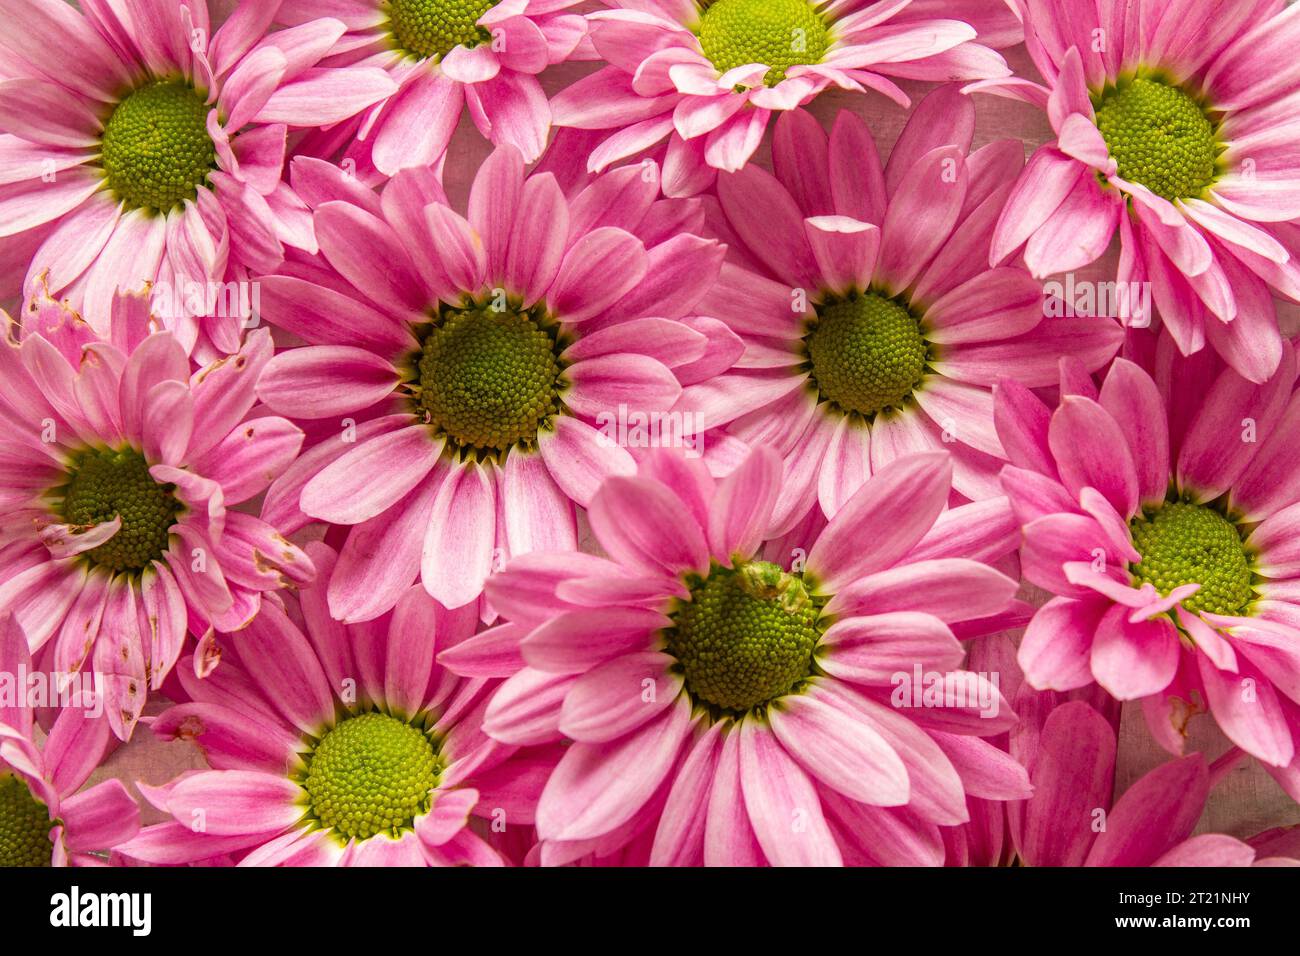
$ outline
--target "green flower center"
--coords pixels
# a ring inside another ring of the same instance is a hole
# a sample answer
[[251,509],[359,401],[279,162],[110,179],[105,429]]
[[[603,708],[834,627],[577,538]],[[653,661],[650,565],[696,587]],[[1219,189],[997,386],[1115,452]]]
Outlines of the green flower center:
[[689,580],[690,599],[679,602],[670,614],[673,624],[665,633],[668,652],[676,658],[684,674],[686,689],[697,699],[730,713],[742,713],[787,693],[811,673],[813,652],[821,634],[818,624],[820,609],[799,576],[785,572],[777,565],[754,560],[731,569],[715,564],[706,578]]
[[803,340],[810,364],[811,383],[818,389],[821,400],[832,402],[846,413],[854,413],[870,418],[887,408],[900,406],[921,382],[930,355],[917,318],[906,308],[893,299],[871,292],[835,299],[817,308],[817,317]]
[[332,828],[344,838],[365,839],[382,832],[395,834],[412,826],[415,818],[431,809],[432,792],[437,785],[441,765],[432,740],[421,728],[377,711],[344,718],[322,737],[308,756],[307,772],[302,785],[309,798],[311,813],[323,828]]
[[785,79],[786,70],[793,66],[819,63],[830,45],[829,27],[823,17],[805,0],[716,0],[706,8],[698,27],[698,33],[703,53],[721,73],[746,64],[757,63],[770,67],[765,76],[765,85],[772,86]]
[[53,847],[49,836],[52,825],[46,805],[36,798],[22,779],[13,774],[0,774],[0,867],[47,867],[51,865]]
[[560,410],[559,390],[562,367],[555,330],[537,313],[476,307],[443,309],[428,330],[417,362],[418,386],[413,389],[418,408],[426,420],[462,450],[491,455],[503,453],[515,445],[535,446],[539,429]]
[[79,455],[70,470],[70,479],[63,492],[62,514],[67,524],[79,526],[96,525],[120,516],[122,526],[107,542],[83,553],[94,563],[116,571],[141,571],[163,556],[168,546],[168,532],[182,506],[173,494],[175,485],[156,482],[149,473],[149,466],[142,454],[131,447],[118,450],[90,450]]
[[196,196],[197,188],[204,184],[210,171],[216,168],[216,151],[205,124],[210,107],[194,88],[183,81],[158,81],[134,90],[116,106],[103,129],[101,159],[109,188],[131,207],[165,212]]
[[1218,156],[1223,149],[1216,139],[1216,127],[1200,104],[1180,88],[1156,79],[1136,78],[1117,87],[1107,88],[1096,105],[1096,122],[1123,179],[1139,183],[1168,200],[1200,197],[1216,178]]
[[472,47],[491,40],[491,33],[476,24],[477,20],[495,4],[496,0],[388,0],[389,32],[398,46],[407,53],[418,58],[440,58],[458,46]]
[[1199,591],[1181,603],[1189,610],[1231,615],[1243,614],[1253,597],[1252,573],[1241,535],[1236,527],[1214,508],[1183,502],[1169,502],[1152,513],[1135,516],[1130,522],[1132,541],[1142,560],[1130,568],[1137,586],[1150,582],[1163,596],[1182,585],[1197,583],[1201,585]]

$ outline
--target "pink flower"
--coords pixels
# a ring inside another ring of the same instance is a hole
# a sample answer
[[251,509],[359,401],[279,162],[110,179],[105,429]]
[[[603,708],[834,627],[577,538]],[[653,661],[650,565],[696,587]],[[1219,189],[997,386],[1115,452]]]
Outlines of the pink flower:
[[[439,655],[445,667],[477,677],[508,676],[485,712],[485,731],[518,746],[573,740],[550,777],[536,810],[541,862],[550,866],[589,856],[660,865],[940,864],[944,855],[939,827],[965,821],[967,793],[1002,800],[1027,796],[1025,774],[1008,756],[979,738],[1004,732],[1016,720],[992,678],[960,670],[965,651],[955,635],[1002,629],[1017,583],[977,560],[1003,555],[1012,543],[1005,500],[946,510],[952,468],[944,452],[904,457],[871,478],[809,546],[794,553],[762,541],[781,482],[780,460],[762,447],[718,483],[700,462],[664,451],[645,460],[638,475],[607,478],[587,510],[592,531],[608,558],[578,553],[533,554],[516,560],[487,583],[492,603],[507,621]],[[964,695],[919,698],[913,672]]]
[[[293,619],[271,601],[239,638],[222,644],[220,664],[203,679],[183,668],[177,672],[190,701],[166,709],[151,725],[160,739],[192,739],[203,751],[211,770],[188,773],[161,787],[139,786],[148,801],[174,819],[146,829],[118,850],[129,860],[167,866],[232,857],[245,866],[399,866],[502,865],[503,859],[468,823],[473,814],[508,828],[529,827],[541,780],[554,761],[554,748],[519,749],[491,741],[480,728],[492,682],[458,679],[434,662],[436,648],[450,647],[474,632],[475,613],[449,612],[417,587],[408,588],[391,614],[373,625],[349,628],[330,619],[322,586],[304,589]],[[337,557],[326,545],[308,545],[313,562],[327,572]],[[203,827],[193,825],[201,811]]]
[[55,671],[71,673],[85,666],[103,676],[107,721],[123,740],[130,734],[149,687],[157,689],[177,659],[186,634],[240,629],[258,612],[263,592],[308,580],[314,572],[306,555],[257,517],[226,509],[257,496],[299,451],[303,433],[282,417],[247,417],[255,401],[254,383],[273,351],[266,329],[251,333],[240,352],[191,374],[189,359],[170,331],[148,334],[148,305],[145,295],[115,295],[111,308],[112,340],[94,340],[74,313],[40,316],[41,330],[19,338],[12,325],[0,346],[0,418],[6,429],[0,444],[0,500],[6,516],[0,524],[0,611],[12,611],[36,654]]
[[556,126],[612,131],[590,155],[588,166],[594,172],[667,141],[663,162],[666,194],[689,195],[707,188],[718,170],[735,171],[746,165],[762,139],[771,114],[805,105],[831,85],[854,91],[877,90],[906,108],[910,99],[888,77],[930,80],[986,79],[1010,74],[1000,55],[976,41],[976,28],[958,19],[913,19],[902,16],[907,0],[718,0],[703,7],[692,0],[606,0],[611,9],[589,14],[592,45],[609,66],[571,85],[552,100]]
[[1012,753],[1026,765],[1035,792],[1019,806],[1007,805],[1020,862],[1030,866],[1176,866],[1235,867],[1257,865],[1299,865],[1294,859],[1258,858],[1255,848],[1222,832],[1192,835],[1219,775],[1199,752],[1166,762],[1145,774],[1117,797],[1113,797],[1116,750],[1116,731],[1103,716],[1084,701],[1070,701],[1051,710],[1039,732]]
[[1191,360],[1179,358],[1170,340],[1162,338],[1150,374],[1129,360],[1116,359],[1098,392],[1088,376],[1065,370],[1060,403],[1054,411],[1021,385],[1006,380],[997,387],[997,425],[1011,461],[1001,477],[1023,529],[1022,566],[1025,579],[1057,595],[1034,614],[1019,650],[1019,661],[1029,683],[1039,689],[1070,690],[1096,681],[1119,700],[1140,700],[1154,737],[1172,753],[1181,753],[1184,728],[1191,715],[1206,706],[1230,740],[1259,759],[1293,796],[1300,796],[1295,740],[1300,733],[1300,565],[1293,558],[1300,514],[1295,435],[1300,399],[1295,396],[1296,360],[1289,344],[1272,379],[1255,386],[1208,352]]
[[1163,326],[1185,356],[1211,345],[1241,376],[1260,384],[1272,376],[1283,356],[1272,294],[1300,302],[1300,232],[1290,221],[1300,217],[1300,165],[1291,146],[1300,76],[1290,65],[1300,34],[1300,9],[1277,0],[1206,5],[1198,0],[1144,0],[1122,5],[1091,0],[1043,0],[1028,4],[1025,43],[1047,85],[1019,78],[978,83],[968,87],[1026,101],[1046,111],[1058,139],[1033,155],[999,222],[988,260],[1002,264],[1022,246],[1029,269],[1038,277],[1078,269],[1102,256],[1118,227],[1122,248],[1117,275],[1119,282],[1150,283]]
[[312,344],[285,350],[272,360],[258,386],[260,399],[279,413],[313,422],[320,439],[270,488],[263,515],[291,532],[315,519],[352,527],[329,590],[334,616],[355,623],[386,612],[418,573],[429,593],[450,608],[476,601],[489,572],[511,554],[576,548],[575,504],[585,506],[604,475],[632,473],[635,461],[612,427],[623,410],[645,413],[670,410],[685,384],[707,379],[735,361],[741,345],[720,321],[695,317],[695,303],[717,276],[723,251],[718,243],[697,237],[704,211],[694,201],[660,200],[654,168],[614,170],[567,199],[549,173],[525,177],[523,159],[513,146],[502,146],[479,169],[469,199],[468,219],[450,208],[431,170],[404,170],[378,196],[319,159],[295,159],[294,184],[311,205],[323,255],[262,280],[263,316]]
[[[569,58],[588,29],[583,17],[567,12],[577,0],[341,0],[329,5],[329,13],[348,24],[339,57],[330,61],[383,70],[397,88],[357,120],[325,131],[303,147],[313,153],[331,157],[341,146],[385,177],[410,167],[441,167],[447,145],[465,107],[478,130],[494,144],[513,144],[530,163],[545,149],[552,113],[536,74]],[[323,13],[318,0],[286,0],[280,5],[279,22],[294,24],[311,23]]]
[[107,723],[90,715],[94,701],[84,696],[58,714],[41,749],[34,740],[34,707],[23,697],[11,703],[3,700],[16,690],[22,696],[28,688],[14,685],[33,670],[27,639],[10,614],[0,612],[0,674],[9,682],[8,693],[0,696],[0,815],[5,825],[0,840],[0,867],[29,866],[104,865],[99,855],[134,837],[139,829],[139,809],[120,780],[107,780],[82,790],[83,784],[103,759],[113,741]]
[[1020,142],[1003,140],[970,152],[975,109],[953,86],[936,89],[916,108],[883,169],[865,124],[849,111],[839,113],[829,137],[806,111],[785,112],[776,124],[773,145],[774,176],[755,166],[719,177],[716,234],[728,244],[728,262],[699,307],[727,324],[747,345],[732,371],[685,389],[679,404],[749,444],[765,444],[784,457],[786,473],[770,534],[783,534],[815,507],[832,517],[872,473],[914,450],[945,449],[952,453],[955,491],[972,500],[1002,495],[996,476],[1006,456],[993,427],[992,384],[1004,374],[1036,387],[1054,382],[1059,354],[1069,352],[1093,370],[1107,363],[1123,341],[1120,326],[1107,319],[1045,319],[1044,288],[1021,268],[985,266],[994,223],[1024,159]]
[[[0,16],[7,25],[0,38],[7,77],[0,86],[0,205],[0,258],[31,255],[26,286],[36,289],[38,276],[55,295],[66,296],[100,335],[105,337],[113,291],[155,282],[174,288],[247,278],[247,271],[273,269],[286,244],[311,247],[311,237],[300,232],[301,205],[281,179],[287,128],[336,123],[391,93],[393,84],[382,72],[371,68],[319,69],[315,63],[344,33],[344,24],[330,18],[266,36],[274,4],[247,1],[211,35],[207,0],[142,0],[127,7],[101,2],[86,3],[84,15],[62,0],[0,0]],[[242,316],[206,316],[188,311],[165,316],[187,353],[199,347],[204,359],[238,350]],[[32,256],[28,234],[45,237]]]

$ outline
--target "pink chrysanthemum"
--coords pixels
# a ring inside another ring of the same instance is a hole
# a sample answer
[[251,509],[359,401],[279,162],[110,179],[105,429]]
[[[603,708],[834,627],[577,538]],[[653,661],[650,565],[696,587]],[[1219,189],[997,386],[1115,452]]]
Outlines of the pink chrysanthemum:
[[[326,11],[349,26],[339,61],[384,70],[398,88],[356,121],[328,130],[307,148],[329,156],[341,145],[348,145],[348,155],[365,160],[385,177],[405,168],[441,166],[444,153],[464,107],[480,132],[495,144],[512,144],[532,163],[546,146],[552,114],[536,74],[569,58],[587,32],[584,17],[568,12],[578,0],[340,0]],[[318,0],[283,0],[277,18],[284,23],[309,23],[323,14]]]
[[186,634],[237,630],[257,613],[263,592],[310,579],[312,568],[307,556],[259,518],[226,509],[254,497],[293,459],[302,444],[302,432],[282,417],[247,418],[255,401],[254,382],[273,352],[267,330],[251,333],[240,352],[191,374],[189,359],[170,331],[149,334],[147,297],[115,295],[111,309],[112,341],[94,340],[76,314],[42,315],[40,332],[29,331],[19,342],[12,324],[0,347],[0,421],[5,425],[0,447],[0,502],[6,514],[0,525],[0,611],[11,611],[50,670],[71,674],[85,666],[103,677],[106,717],[118,736],[129,737],[149,687],[156,689],[176,661]]
[[[646,458],[638,475],[607,478],[588,508],[589,523],[607,558],[582,553],[528,555],[488,581],[489,598],[507,622],[440,654],[447,667],[474,676],[509,676],[486,709],[485,730],[499,740],[522,745],[573,739],[548,782],[536,810],[541,863],[554,864],[627,850],[624,861],[659,864],[941,863],[940,826],[965,821],[967,792],[1002,800],[1028,795],[1023,770],[981,737],[1002,732],[1015,720],[992,679],[960,669],[965,652],[952,627],[970,631],[1009,608],[1017,583],[976,559],[1004,554],[1014,541],[1005,499],[946,511],[952,469],[944,452],[905,457],[871,478],[809,546],[796,554],[761,544],[781,482],[780,460],[762,447],[717,484],[701,462],[665,452]],[[967,689],[965,694],[921,699],[899,691],[921,671],[938,686]]]
[[[288,126],[311,127],[343,120],[390,93],[394,85],[383,72],[372,68],[320,69],[315,64],[345,32],[339,20],[321,19],[299,28],[265,35],[276,4],[245,1],[216,33],[211,33],[207,0],[143,0],[125,7],[100,1],[81,4],[84,14],[61,0],[2,0],[0,42],[6,77],[0,84],[0,211],[0,237],[38,231],[46,237],[31,259],[28,286],[43,273],[50,292],[69,299],[101,336],[106,333],[112,292],[156,281],[174,289],[246,277],[247,270],[273,269],[286,243],[311,248],[310,236],[300,234],[301,206],[281,180]],[[187,311],[166,317],[188,353],[197,345],[226,355],[238,350],[242,316],[197,316]],[[30,243],[17,238],[2,243],[8,255],[28,256]]]
[[1292,795],[1300,797],[1300,764],[1294,759],[1300,731],[1300,564],[1295,557],[1300,507],[1295,434],[1300,415],[1295,354],[1288,344],[1274,378],[1257,387],[1208,353],[1187,361],[1162,337],[1151,375],[1129,360],[1116,359],[1099,392],[1086,376],[1072,376],[1055,411],[1022,386],[1007,380],[997,387],[997,424],[1011,462],[1001,477],[1023,528],[1022,566],[1025,579],[1056,594],[1031,620],[1018,654],[1021,667],[1033,687],[1066,690],[1097,682],[1119,700],[1141,700],[1154,736],[1171,752],[1180,753],[1186,722],[1198,710],[1208,709],[1231,741],[1258,758]]
[[[348,627],[329,617],[323,586],[301,591],[302,630],[279,607],[268,603],[251,625],[222,647],[220,664],[203,678],[177,670],[191,701],[171,707],[151,723],[159,738],[192,740],[202,749],[212,770],[188,773],[161,787],[139,787],[149,801],[175,819],[147,828],[119,850],[128,859],[165,866],[231,857],[244,866],[502,865],[503,859],[468,823],[477,813],[492,829],[529,827],[541,782],[556,756],[553,748],[519,749],[490,740],[480,728],[492,682],[459,679],[434,662],[435,649],[454,646],[478,625],[474,612],[448,612],[415,585],[406,591],[391,614],[374,625]],[[336,559],[329,547],[315,542],[307,547],[317,565],[327,571]]]
[[746,352],[731,372],[685,389],[678,407],[698,412],[707,428],[722,425],[745,442],[773,447],[786,461],[786,480],[776,507],[773,535],[783,534],[815,506],[831,517],[873,472],[908,452],[946,448],[953,456],[954,488],[970,500],[1002,495],[996,476],[1005,456],[993,426],[992,384],[1004,374],[1036,387],[1054,382],[1059,354],[1069,352],[1093,370],[1110,360],[1122,341],[1122,329],[1110,319],[1044,318],[1044,290],[1024,269],[984,265],[994,223],[1024,159],[1020,142],[1001,140],[971,153],[974,107],[953,86],[930,93],[912,115],[883,170],[865,124],[850,112],[840,112],[829,137],[806,111],[787,112],[777,121],[773,145],[774,176],[755,166],[718,178],[721,214],[712,224],[729,249],[720,280],[701,302],[701,310],[722,320],[746,342]]
[[994,802],[971,798],[969,823],[943,830],[948,866],[1215,866],[1294,865],[1284,841],[1242,841],[1221,833],[1190,836],[1202,813],[1213,786],[1244,754],[1235,748],[1208,768],[1200,753],[1161,765],[1134,782],[1117,800],[1113,793],[1121,706],[1096,684],[1068,692],[1037,691],[1024,681],[1017,665],[1015,645],[1003,634],[972,642],[967,667],[1001,674],[1000,688],[1020,718],[1006,736],[991,739],[1027,769],[1035,792],[1025,801]]
[[322,256],[262,280],[263,317],[313,344],[278,353],[257,386],[262,401],[285,416],[316,421],[321,439],[269,490],[263,517],[291,531],[315,519],[352,527],[330,586],[330,606],[339,620],[362,621],[387,611],[418,573],[432,596],[451,608],[478,599],[486,576],[509,555],[576,548],[575,503],[585,505],[603,476],[633,472],[634,460],[610,426],[622,411],[644,413],[670,410],[684,385],[706,379],[733,363],[741,345],[720,321],[693,317],[694,304],[718,274],[723,251],[717,242],[698,238],[703,212],[696,201],[658,200],[658,180],[638,167],[610,172],[569,200],[548,173],[526,176],[519,151],[504,145],[488,158],[473,181],[467,219],[449,207],[431,170],[404,170],[377,196],[327,164],[303,157],[294,162],[294,183],[314,209]]
[[1032,866],[1142,867],[1226,867],[1300,865],[1295,859],[1260,857],[1252,846],[1223,832],[1191,835],[1201,817],[1212,788],[1221,775],[1218,767],[1209,767],[1200,752],[1166,762],[1137,779],[1118,797],[1113,796],[1117,742],[1113,725],[1085,701],[1071,701],[1053,708],[1039,729],[1012,752],[1026,765],[1035,793],[1019,806],[1007,805],[1017,854],[1022,864]]
[[57,716],[41,749],[34,741],[34,708],[22,696],[28,688],[19,685],[33,670],[27,639],[9,613],[0,616],[0,673],[9,685],[4,696],[21,695],[16,703],[0,700],[0,823],[0,867],[32,867],[103,864],[102,854],[135,836],[139,828],[139,807],[120,781],[108,780],[81,791],[81,787],[102,760],[113,740],[107,724],[93,716],[94,701],[83,695]]
[[1026,44],[1047,86],[1022,79],[994,80],[971,87],[1027,101],[1047,111],[1058,140],[1035,153],[1000,219],[989,262],[1001,263],[1023,246],[1029,268],[1039,277],[1074,270],[1101,257],[1118,227],[1122,244],[1118,280],[1150,284],[1164,327],[1186,356],[1209,344],[1246,378],[1261,383],[1275,372],[1283,351],[1271,292],[1300,302],[1300,232],[1290,221],[1300,217],[1300,166],[1292,149],[1300,75],[1288,67],[1300,37],[1300,8],[1277,1],[1140,0],[1125,4],[1087,0],[1039,0],[1027,4]]
[[910,99],[888,77],[933,80],[985,79],[1010,74],[1001,56],[976,41],[976,29],[957,19],[916,20],[900,16],[908,0],[716,0],[702,7],[693,0],[608,0],[612,9],[589,14],[592,45],[608,66],[570,86],[551,101],[557,126],[614,131],[591,154],[587,165],[593,172],[668,140],[663,160],[665,193],[685,196],[707,188],[718,170],[737,171],[747,163],[761,141],[772,113],[801,107],[831,85],[852,91],[878,90],[906,108]]

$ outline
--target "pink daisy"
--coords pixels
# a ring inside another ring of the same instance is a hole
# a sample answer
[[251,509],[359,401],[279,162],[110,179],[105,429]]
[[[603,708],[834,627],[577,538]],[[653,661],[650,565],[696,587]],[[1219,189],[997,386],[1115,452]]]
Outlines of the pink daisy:
[[[209,284],[275,267],[286,243],[311,248],[311,237],[300,232],[304,210],[281,179],[287,129],[338,122],[391,93],[394,84],[382,71],[372,68],[322,69],[315,65],[346,29],[337,19],[320,19],[296,29],[265,35],[276,4],[245,1],[216,33],[211,32],[207,0],[139,0],[125,5],[93,0],[81,4],[84,14],[61,0],[0,0],[0,45],[7,77],[0,82],[0,233],[0,258],[32,254],[22,235],[36,230],[45,239],[31,258],[28,286],[40,275],[52,293],[67,297],[97,332],[105,336],[113,291],[156,281],[178,289],[189,283]],[[188,353],[202,337],[203,347],[225,354],[238,350],[241,316],[202,317],[187,313],[166,317]]]
[[762,139],[771,114],[805,105],[831,85],[859,92],[874,88],[906,108],[911,101],[888,77],[942,81],[1007,76],[1010,72],[1000,55],[976,41],[976,28],[960,20],[902,18],[909,0],[717,0],[703,5],[691,0],[606,0],[611,9],[589,14],[592,46],[608,66],[570,86],[551,101],[556,126],[612,131],[590,155],[588,166],[593,172],[668,140],[663,158],[665,193],[685,196],[707,188],[718,170],[736,171],[746,165]]
[[1142,776],[1117,797],[1113,797],[1117,740],[1114,726],[1086,702],[1072,701],[1053,708],[1037,732],[1012,751],[1026,765],[1035,792],[1028,800],[1008,808],[1018,860],[1028,866],[1146,867],[1224,867],[1300,865],[1299,860],[1260,856],[1250,844],[1223,833],[1192,834],[1201,817],[1212,787],[1222,775],[1222,764],[1210,768],[1200,752],[1166,762]]
[[[104,864],[103,853],[134,837],[139,829],[139,808],[119,780],[108,780],[78,792],[104,757],[113,740],[106,722],[89,716],[91,702],[84,697],[58,714],[41,749],[34,743],[34,709],[23,700],[13,705],[0,700],[0,868]],[[0,672],[13,682],[18,675],[34,673],[26,636],[9,613],[0,614]]]
[[[871,478],[816,538],[795,551],[761,544],[781,482],[780,460],[761,447],[718,483],[701,462],[663,451],[646,459],[637,475],[607,478],[588,508],[589,525],[608,558],[580,553],[535,554],[516,560],[488,582],[488,594],[506,622],[440,654],[444,666],[474,676],[509,676],[486,709],[485,730],[498,740],[526,746],[571,739],[536,807],[541,862],[550,865],[632,849],[623,862],[675,865],[940,864],[944,856],[939,827],[965,821],[967,793],[1002,800],[1028,795],[1024,772],[1006,754],[979,738],[1004,732],[1015,719],[992,678],[959,669],[965,652],[956,635],[1001,629],[1017,583],[980,561],[1006,552],[1014,540],[1005,499],[945,511],[952,471],[945,452],[904,457]],[[921,699],[899,691],[915,672],[964,694]]]
[[[139,786],[148,801],[174,819],[145,829],[119,850],[129,860],[166,866],[232,857],[244,866],[397,866],[502,865],[502,858],[468,823],[477,813],[490,831],[529,826],[541,781],[554,761],[554,748],[519,749],[487,738],[480,725],[493,682],[459,679],[434,662],[435,650],[462,641],[478,624],[474,613],[448,612],[415,585],[405,592],[390,615],[373,625],[347,627],[329,617],[323,587],[301,591],[301,627],[270,601],[248,628],[222,645],[220,664],[200,679],[183,667],[177,671],[191,701],[168,708],[151,723],[159,738],[193,740],[213,769],[186,774],[159,788]],[[330,548],[315,542],[307,547],[314,563],[327,572],[336,559]]]
[[955,490],[970,500],[1002,495],[996,475],[1006,456],[993,427],[992,384],[1003,374],[1037,387],[1055,382],[1058,357],[1067,351],[1093,370],[1107,363],[1123,341],[1120,326],[1108,319],[1046,319],[1043,287],[1021,268],[985,266],[994,223],[1024,159],[1020,142],[1003,140],[970,152],[975,109],[954,86],[937,89],[917,106],[883,169],[865,124],[849,111],[839,113],[829,138],[811,114],[793,110],[777,120],[773,145],[774,175],[753,165],[718,179],[719,214],[711,225],[728,247],[728,261],[700,308],[722,320],[745,341],[746,351],[732,371],[685,389],[678,407],[697,411],[707,427],[724,426],[745,443],[770,446],[785,459],[786,473],[771,534],[783,534],[817,504],[828,518],[875,472],[904,453],[942,448],[952,452]]
[[1261,384],[1275,372],[1283,352],[1272,293],[1300,302],[1299,231],[1290,221],[1300,217],[1300,164],[1292,149],[1293,129],[1300,120],[1300,74],[1292,52],[1300,40],[1300,7],[1286,8],[1281,0],[1138,0],[1128,3],[1094,0],[1036,0],[1027,4],[1026,45],[1047,85],[1017,78],[979,83],[969,87],[1020,99],[1045,109],[1058,138],[1032,157],[998,224],[989,260],[998,265],[1024,246],[1024,259],[1037,277],[1075,270],[1101,257],[1118,227],[1122,244],[1117,278],[1122,282],[1149,282],[1165,329],[1186,356],[1208,344],[1245,378]]
[[1034,688],[1068,690],[1096,682],[1119,700],[1141,700],[1152,733],[1169,751],[1180,754],[1186,721],[1199,710],[1209,710],[1230,740],[1259,759],[1291,794],[1300,799],[1300,765],[1295,758],[1300,729],[1300,563],[1294,556],[1300,533],[1300,494],[1295,434],[1300,415],[1295,355],[1288,343],[1275,376],[1262,386],[1249,382],[1208,352],[1189,360],[1178,356],[1170,340],[1161,337],[1150,374],[1129,360],[1116,359],[1098,392],[1088,376],[1067,375],[1055,411],[1017,382],[1003,381],[997,389],[997,426],[1011,462],[1001,477],[1023,529],[1022,564],[1024,578],[1056,595],[1033,616],[1019,651],[1020,666]]
[[156,690],[177,659],[187,632],[238,630],[257,613],[263,592],[308,580],[313,572],[307,556],[259,518],[226,509],[257,496],[299,451],[303,433],[282,417],[247,417],[255,401],[254,383],[273,351],[266,329],[250,334],[241,352],[191,373],[189,359],[171,331],[149,334],[146,295],[115,295],[111,308],[112,340],[95,340],[77,316],[54,306],[38,319],[42,329],[22,336],[2,312],[8,333],[0,344],[0,419],[5,425],[0,447],[0,611],[11,611],[50,670],[73,673],[85,665],[103,677],[107,720],[124,740],[130,733],[150,686]]
[[385,71],[397,88],[357,120],[326,131],[303,148],[327,157],[343,146],[387,177],[409,167],[439,166],[464,106],[477,129],[494,144],[513,144],[530,163],[545,149],[552,115],[536,74],[569,58],[585,35],[588,27],[583,17],[567,11],[580,0],[336,0],[324,11],[318,0],[286,0],[278,6],[280,23],[308,24],[326,12],[347,24],[349,34],[340,42],[340,56],[330,60]]
[[352,527],[330,586],[330,607],[340,620],[362,621],[385,612],[418,574],[431,595],[450,608],[478,599],[486,576],[512,554],[576,548],[575,504],[585,506],[603,476],[632,473],[635,460],[609,425],[620,412],[668,412],[686,385],[715,375],[738,357],[741,343],[719,321],[694,317],[694,305],[718,274],[723,251],[717,242],[696,237],[704,213],[696,201],[658,199],[658,179],[635,166],[611,172],[568,199],[550,174],[526,175],[517,149],[503,145],[477,171],[466,218],[448,206],[432,170],[404,170],[377,196],[328,164],[304,157],[294,161],[294,184],[311,205],[322,254],[313,260],[286,262],[284,273],[262,279],[263,317],[312,344],[282,351],[270,363],[257,388],[266,405],[292,418],[313,421],[320,439],[269,490],[265,519],[292,531],[315,519]]

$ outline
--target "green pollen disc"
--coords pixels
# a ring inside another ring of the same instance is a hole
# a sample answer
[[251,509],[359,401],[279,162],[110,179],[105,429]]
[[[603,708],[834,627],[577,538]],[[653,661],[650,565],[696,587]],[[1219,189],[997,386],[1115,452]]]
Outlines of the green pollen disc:
[[691,584],[689,600],[680,601],[670,616],[674,624],[666,630],[667,649],[681,665],[687,690],[698,699],[728,712],[742,713],[787,693],[811,673],[813,651],[821,636],[817,622],[821,611],[798,576],[783,571],[778,565],[755,560],[729,569],[715,564],[708,576]]
[[302,786],[308,795],[311,813],[323,828],[332,828],[345,838],[365,839],[382,832],[392,832],[410,828],[415,818],[431,809],[431,795],[438,782],[439,762],[433,743],[424,730],[391,716],[376,711],[343,719],[324,735],[309,755],[306,776]]
[[173,494],[174,485],[156,482],[149,473],[149,466],[142,453],[130,448],[119,450],[92,450],[81,454],[70,469],[70,479],[64,490],[62,513],[66,523],[73,525],[95,525],[121,516],[121,527],[113,537],[103,544],[83,553],[95,564],[117,571],[141,571],[163,556],[168,547],[168,532],[182,506]]
[[832,402],[843,411],[871,417],[887,408],[899,406],[920,385],[930,355],[918,321],[910,311],[894,300],[875,293],[855,294],[818,306],[816,320],[803,340],[811,366],[811,377],[822,399]]
[[496,455],[520,444],[532,447],[543,424],[560,410],[559,392],[561,367],[556,339],[532,314],[474,307],[463,309],[444,309],[426,336],[417,362],[418,382],[415,401],[427,420],[450,438],[459,447]]
[[50,867],[53,849],[49,836],[52,825],[46,805],[33,796],[25,781],[13,774],[0,774],[0,867]]
[[786,70],[793,66],[814,64],[821,61],[830,44],[829,29],[825,20],[806,0],[716,0],[706,8],[697,29],[703,53],[721,73],[753,62],[771,67],[765,75],[765,85],[772,86],[785,79]]
[[491,33],[477,25],[477,20],[495,4],[498,0],[388,0],[389,31],[397,45],[405,52],[418,58],[440,58],[458,46],[472,47],[491,40]]
[[1155,79],[1138,78],[1103,93],[1096,109],[1096,123],[1118,168],[1119,175],[1128,181],[1140,183],[1167,200],[1199,197],[1214,181],[1221,147],[1216,138],[1216,126],[1197,102],[1180,88]]
[[210,107],[194,88],[183,81],[158,81],[136,89],[118,104],[103,128],[101,162],[110,188],[131,207],[165,212],[194,197],[216,165],[216,151],[205,124]]
[[1130,567],[1136,587],[1149,582],[1164,596],[1180,585],[1200,583],[1200,590],[1182,603],[1187,609],[1227,615],[1244,614],[1253,597],[1252,572],[1239,530],[1219,512],[1209,507],[1183,502],[1170,502],[1148,515],[1138,515],[1130,521],[1131,541],[1143,560]]

